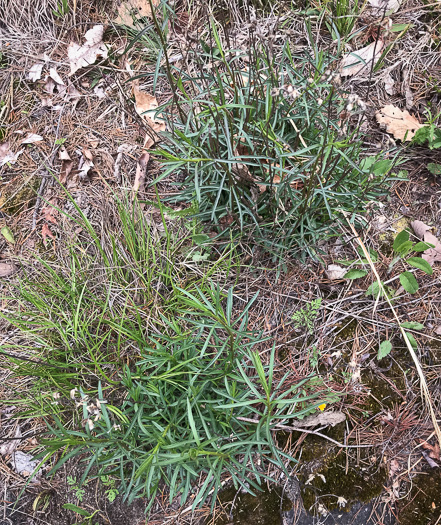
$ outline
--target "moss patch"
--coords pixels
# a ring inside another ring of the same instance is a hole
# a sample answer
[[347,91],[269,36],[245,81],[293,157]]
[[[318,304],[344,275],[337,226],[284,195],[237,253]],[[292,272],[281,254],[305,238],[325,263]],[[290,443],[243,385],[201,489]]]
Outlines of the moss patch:
[[346,505],[340,510],[348,511],[355,502],[367,503],[381,494],[387,475],[386,470],[376,464],[372,464],[369,468],[350,464],[347,473],[345,472],[346,466],[346,458],[344,454],[326,458],[326,463],[314,473],[315,477],[303,489],[303,497],[304,505],[306,510],[312,509],[317,500],[324,505],[328,510],[339,509],[338,499],[342,497]]
[[34,178],[26,184],[23,185],[23,181],[19,180],[15,183],[6,184],[2,181],[2,189],[0,197],[0,210],[8,215],[13,216],[19,214],[25,209],[31,207],[35,204],[37,192],[40,184],[37,178]]
[[[230,519],[227,513],[231,512],[231,505],[234,499],[234,507],[232,511],[233,520],[231,521],[236,525],[280,525],[281,521],[281,512],[288,511],[292,509],[292,503],[289,498],[283,495],[282,489],[277,486],[269,490],[265,486],[262,492],[258,492],[256,496],[245,493],[238,493],[234,487],[228,488],[220,492],[218,497],[225,510],[214,522],[217,525],[226,525],[231,523]],[[207,523],[213,523],[211,517],[207,519]]]
[[400,501],[398,507],[400,525],[426,525],[435,524],[441,514],[441,472],[439,469],[430,473],[417,475],[412,481],[412,488],[410,493],[405,500]]

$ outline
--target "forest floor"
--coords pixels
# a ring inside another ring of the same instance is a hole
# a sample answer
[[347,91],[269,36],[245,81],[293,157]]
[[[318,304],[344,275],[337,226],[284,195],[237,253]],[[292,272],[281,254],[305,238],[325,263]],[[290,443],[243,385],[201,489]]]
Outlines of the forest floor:
[[[149,518],[145,516],[146,500],[141,497],[128,504],[109,482],[92,477],[80,487],[84,466],[76,457],[64,463],[54,476],[43,470],[34,477],[35,455],[43,449],[39,439],[47,429],[44,414],[38,412],[38,396],[54,393],[36,392],[32,373],[17,372],[16,363],[39,367],[41,341],[9,321],[23,282],[46,262],[61,272],[82,273],[67,261],[70,239],[88,234],[84,226],[72,218],[84,215],[104,242],[116,223],[116,196],[129,206],[136,196],[155,243],[181,233],[179,220],[154,204],[172,194],[176,187],[166,178],[155,184],[162,162],[153,150],[161,143],[162,122],[141,115],[170,99],[171,89],[165,78],[154,81],[161,45],[144,27],[150,27],[152,7],[162,9],[148,0],[126,1],[0,0],[0,294],[1,402],[0,411],[0,524],[172,524],[347,523],[420,525],[441,524],[441,451],[417,367],[386,298],[365,294],[376,278],[370,268],[357,279],[347,279],[343,261],[360,259],[360,245],[349,224],[340,223],[334,237],[320,243],[320,260],[286,253],[282,270],[263,249],[243,243],[228,270],[215,268],[210,275],[225,288],[234,285],[234,312],[240,312],[249,302],[248,328],[262,337],[257,347],[266,366],[274,347],[276,382],[288,373],[289,381],[299,382],[313,374],[335,397],[307,417],[322,417],[312,424],[273,432],[279,449],[299,460],[285,463],[290,476],[280,472],[257,498],[232,488],[226,475],[212,511],[209,500],[197,510],[177,496],[170,502],[165,489],[158,492]],[[252,30],[268,40],[277,25],[276,45],[289,40],[298,52],[315,48],[340,56],[332,66],[338,71],[344,54],[380,42],[383,54],[378,67],[341,76],[339,88],[363,101],[363,113],[339,117],[350,127],[359,127],[364,156],[385,151],[385,159],[400,155],[399,169],[408,174],[392,183],[387,194],[371,211],[360,240],[375,255],[373,263],[381,279],[393,289],[393,307],[407,330],[426,383],[435,418],[441,423],[441,256],[432,260],[433,274],[415,271],[419,287],[413,294],[407,292],[399,276],[409,268],[402,259],[392,267],[396,235],[406,229],[414,242],[422,241],[412,224],[420,220],[437,239],[441,239],[441,178],[431,167],[441,163],[441,149],[400,139],[399,132],[379,125],[377,114],[388,104],[407,112],[417,123],[437,126],[441,105],[441,17],[439,4],[415,0],[370,0],[364,3],[323,1],[276,2],[250,10],[237,0],[218,7],[183,1],[173,2],[176,18],[168,33],[169,58],[176,67],[185,62],[186,46],[201,37],[209,15],[219,24],[222,40],[246,49]],[[206,275],[208,263],[223,255],[217,242],[174,251],[170,263],[178,268],[183,282]],[[354,22],[342,45],[330,28],[335,4]],[[156,332],[154,300],[141,308],[147,331]],[[378,359],[379,348],[385,340],[393,345],[384,358]],[[94,30],[89,48],[74,54],[85,42],[85,33]],[[209,238],[215,236],[214,227],[204,226]],[[36,405],[26,411],[28,398],[33,397]],[[90,250],[85,240],[77,255]],[[132,7],[140,12],[135,22]],[[129,366],[129,354],[122,361]]]

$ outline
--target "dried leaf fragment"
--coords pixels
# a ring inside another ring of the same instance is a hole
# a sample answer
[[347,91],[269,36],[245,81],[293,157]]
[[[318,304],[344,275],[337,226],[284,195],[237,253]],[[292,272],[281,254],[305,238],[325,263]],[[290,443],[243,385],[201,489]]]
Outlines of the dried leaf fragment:
[[433,245],[434,245],[434,248],[430,248],[424,251],[421,257],[429,263],[429,264],[433,264],[435,262],[441,262],[441,242],[430,232],[431,228],[427,225],[421,221],[412,221],[411,225],[416,235],[424,241]]
[[65,85],[63,81],[55,68],[50,68],[50,71],[49,76],[56,84],[61,85]]
[[71,173],[73,166],[73,162],[67,151],[63,145],[59,152],[59,158],[62,162],[59,180],[61,184],[65,184],[70,173]]
[[344,275],[347,273],[347,269],[335,264],[330,264],[325,272],[329,280],[338,280],[343,279]]
[[55,240],[55,236],[54,235],[47,224],[43,224],[41,232],[44,245],[46,246],[47,244],[47,237],[49,237],[54,240]]
[[100,56],[105,59],[108,57],[108,51],[106,46],[103,42],[104,26],[100,25],[95,25],[85,33],[84,37],[86,41],[83,45],[71,42],[68,48],[68,56],[71,68],[70,75],[72,75],[77,71],[82,68],[95,63],[96,59]]
[[17,160],[18,158],[24,150],[22,149],[18,151],[18,152],[14,154],[10,149],[10,145],[8,141],[4,143],[0,144],[0,167],[4,165],[5,164],[14,164]]
[[385,44],[381,39],[360,49],[345,55],[342,60],[341,65],[341,76],[345,77],[348,76],[352,76],[360,73],[365,75],[370,73],[371,70],[375,65],[380,57]]
[[149,153],[143,152],[138,160],[136,172],[135,179],[133,187],[133,194],[136,194],[141,188],[142,190],[145,180],[146,172],[148,164],[150,157]]
[[152,11],[151,6],[156,7],[160,4],[160,0],[153,0],[151,5],[149,0],[127,0],[129,1],[122,2],[118,9],[118,14],[115,20],[115,24],[124,25],[128,27],[136,28],[138,19],[145,17],[152,18]]
[[26,138],[22,140],[21,144],[31,144],[43,140],[43,137],[37,134],[30,133]]
[[85,178],[88,174],[90,170],[94,167],[93,156],[91,151],[87,148],[83,148],[82,153],[79,164],[79,172],[78,174],[80,178]]
[[[135,82],[133,88],[135,99],[135,108],[138,114],[140,115],[155,134],[165,131],[166,127],[166,123],[155,115],[155,112],[158,106],[158,103],[156,97],[139,89],[138,85]],[[152,147],[155,141],[151,136],[147,135],[144,145],[144,148],[148,149]]]
[[28,73],[28,78],[31,82],[35,82],[41,78],[42,70],[45,64],[41,63],[36,63],[31,67]]
[[376,112],[376,119],[379,124],[386,126],[386,131],[394,136],[394,138],[404,141],[412,140],[417,130],[424,126],[415,117],[410,114],[407,110],[403,111],[392,105],[385,105],[383,108]]
[[7,277],[13,274],[16,270],[16,268],[14,264],[10,263],[2,263],[4,262],[0,263],[0,277]]
[[369,0],[369,3],[373,9],[376,15],[389,13],[391,14],[395,12],[400,8],[402,0]]

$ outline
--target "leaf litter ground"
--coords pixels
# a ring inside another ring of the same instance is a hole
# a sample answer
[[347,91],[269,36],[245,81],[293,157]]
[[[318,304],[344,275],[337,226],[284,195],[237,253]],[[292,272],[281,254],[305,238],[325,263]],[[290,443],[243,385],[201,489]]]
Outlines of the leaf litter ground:
[[[133,101],[125,59],[105,62],[108,44],[121,51],[129,41],[129,34],[121,28],[104,33],[100,28],[128,12],[108,1],[105,12],[116,15],[110,19],[92,3],[78,2],[74,29],[71,18],[60,20],[50,14],[56,3],[39,1],[50,9],[18,12],[12,9],[0,31],[7,61],[0,81],[7,111],[2,112],[1,180],[1,219],[14,238],[0,237],[2,296],[17,277],[20,260],[32,260],[36,255],[55,258],[63,256],[63,219],[57,210],[69,205],[51,175],[61,178],[83,212],[99,227],[112,204],[108,185],[122,192],[135,189],[147,201],[155,200],[154,190],[147,184],[154,179],[157,168],[152,161],[140,175],[142,147],[152,142],[144,121],[163,129],[148,112],[155,106],[144,107],[147,94],[156,105],[151,83],[144,84]],[[250,271],[244,265],[236,290],[239,308],[259,290],[259,296],[251,312],[250,326],[264,330],[276,344],[279,376],[290,370],[293,381],[317,369],[327,384],[345,396],[332,409],[347,414],[344,425],[323,432],[340,443],[353,435],[364,449],[334,449],[329,441],[302,433],[278,436],[288,449],[302,451],[303,458],[293,472],[304,488],[311,484],[317,493],[327,493],[325,459],[339,454],[347,469],[385,469],[384,489],[373,501],[377,519],[410,511],[401,501],[416,473],[441,465],[428,415],[421,409],[417,379],[402,340],[390,336],[396,330],[386,302],[364,297],[370,277],[350,282],[325,274],[322,264],[290,262],[287,273],[279,276],[264,253],[253,252],[241,262],[256,267]],[[348,89],[367,103],[366,118],[361,123],[366,139],[366,153],[402,138],[402,120],[411,119],[408,130],[412,131],[425,122],[424,111],[430,104],[433,114],[440,108],[441,58],[432,48],[433,39],[439,38],[439,13],[418,1],[387,7],[396,12],[390,18],[398,30],[386,33],[387,54],[379,70],[368,74],[351,58],[373,50],[377,62],[377,48],[362,38],[386,22],[384,16],[366,9],[355,26],[363,29],[351,42],[350,74],[345,72]],[[438,160],[436,152],[418,146],[407,151],[405,167],[409,172],[409,181],[398,182],[364,234],[365,243],[380,254],[378,269],[386,282],[394,235],[416,220],[432,226],[438,240],[441,234],[439,180],[426,170],[427,163]],[[80,476],[76,466],[67,463],[64,474],[30,484],[13,514],[12,505],[27,479],[14,468],[13,451],[7,449],[1,458],[5,516],[17,523],[71,523],[73,518],[61,505],[80,502],[66,489],[66,475]],[[435,263],[433,276],[422,277],[418,295],[400,295],[399,312],[401,319],[424,323],[427,331],[415,333],[433,401],[439,407],[440,328],[439,301],[440,269]],[[84,506],[99,509],[99,523],[143,523],[143,500],[129,507],[118,499],[110,505],[101,487],[86,487]],[[166,495],[157,501],[149,523],[221,523],[229,512],[227,502],[216,507],[215,515],[208,519],[208,508],[193,515],[174,501],[170,506]],[[38,432],[45,428],[40,420],[16,421],[13,406],[2,409],[2,434],[7,439],[21,434],[14,449],[31,459]],[[326,268],[342,259],[352,259],[357,250],[349,230],[343,228],[338,242],[323,244]],[[320,297],[322,305],[314,322],[314,335],[291,322],[293,314]],[[154,63],[145,59],[145,50],[135,46],[129,66],[138,73],[153,70]],[[2,372],[4,400],[15,388],[27,388],[26,380],[13,379],[6,365]],[[308,44],[302,19],[291,21],[289,37],[300,46]],[[393,341],[393,350],[384,363],[375,361],[379,344],[386,336]],[[315,26],[314,35],[319,47],[334,45],[329,34]],[[162,229],[161,219],[156,209],[147,206],[144,211],[152,217],[152,228]],[[237,10],[232,15],[233,30],[241,40],[240,17]],[[383,112],[388,107],[399,108],[399,128],[390,128],[395,112]],[[9,341],[18,336],[4,325],[0,341]],[[157,88],[156,99],[166,100],[168,90],[165,82]],[[389,119],[384,130],[378,126],[376,112]],[[323,500],[313,500],[311,511],[320,512]],[[334,501],[350,501],[351,495],[341,492]],[[293,495],[294,505],[301,509],[300,490]],[[167,182],[159,185],[161,196],[171,190]],[[265,14],[259,21],[263,28],[272,18]],[[262,344],[262,355],[267,355],[267,344]],[[192,20],[195,13],[182,11]],[[287,480],[280,478],[281,486],[287,487]],[[43,33],[46,46],[38,41]]]

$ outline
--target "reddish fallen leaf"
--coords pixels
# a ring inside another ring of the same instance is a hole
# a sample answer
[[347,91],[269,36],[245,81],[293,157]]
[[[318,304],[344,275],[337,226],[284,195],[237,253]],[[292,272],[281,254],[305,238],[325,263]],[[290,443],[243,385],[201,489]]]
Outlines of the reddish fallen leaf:
[[55,216],[58,212],[55,208],[49,205],[44,207],[43,207],[41,211],[42,217],[47,221],[52,223],[53,224],[57,225],[58,223],[55,217]]
[[47,224],[43,224],[41,232],[42,234],[43,242],[46,247],[47,243],[47,237],[49,237],[54,240],[55,240],[55,236],[54,235]]

